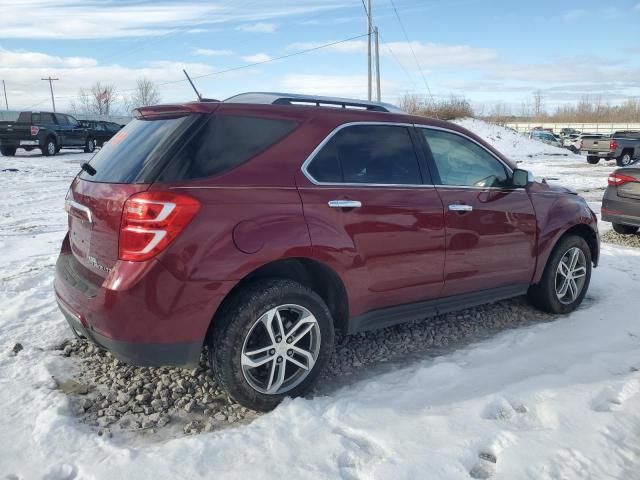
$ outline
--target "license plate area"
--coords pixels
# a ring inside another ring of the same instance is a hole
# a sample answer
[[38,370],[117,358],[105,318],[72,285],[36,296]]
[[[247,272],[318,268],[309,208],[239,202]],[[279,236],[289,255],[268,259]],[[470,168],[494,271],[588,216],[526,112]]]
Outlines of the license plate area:
[[38,141],[36,140],[20,140],[20,145],[33,146],[38,145]]

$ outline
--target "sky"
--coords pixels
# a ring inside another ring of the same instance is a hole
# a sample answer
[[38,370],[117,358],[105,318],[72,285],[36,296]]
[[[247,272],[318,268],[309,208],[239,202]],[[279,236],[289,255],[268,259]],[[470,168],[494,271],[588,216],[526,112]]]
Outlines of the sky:
[[[157,0],[0,0],[0,78],[5,80],[10,109],[50,109],[49,83],[40,78],[55,76],[54,89],[58,110],[68,109],[78,91],[98,81],[115,86],[120,98],[129,95],[138,78],[147,77],[158,84],[163,103],[194,100],[194,95],[181,71],[186,68],[205,97],[222,99],[244,91],[276,91],[367,98],[366,37],[354,38],[367,33],[363,0],[223,0],[201,1]],[[379,27],[382,101],[396,102],[408,92],[436,99],[461,96],[486,113],[497,104],[503,104],[516,115],[525,101],[530,103],[534,91],[541,91],[547,110],[587,95],[614,103],[640,96],[640,1],[540,0],[533,2],[497,0],[372,0],[373,23]]]

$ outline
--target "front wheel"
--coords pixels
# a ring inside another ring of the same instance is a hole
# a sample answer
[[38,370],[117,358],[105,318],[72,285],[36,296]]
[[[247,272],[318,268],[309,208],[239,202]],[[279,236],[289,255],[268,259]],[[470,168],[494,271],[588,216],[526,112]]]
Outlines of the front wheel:
[[616,162],[617,166],[627,166],[633,163],[633,159],[630,153],[626,152],[616,159]]
[[589,286],[592,267],[591,252],[585,239],[576,235],[568,235],[560,240],[554,249],[548,260],[540,282],[530,287],[528,294],[529,299],[534,306],[549,313],[560,314],[565,314],[573,311],[580,305],[585,296]]
[[619,234],[626,235],[631,235],[637,233],[639,227],[635,226],[626,225],[617,223],[613,223],[612,226],[614,231]]
[[600,159],[599,157],[593,156],[587,156],[587,162],[590,164],[598,164]]
[[242,289],[227,302],[215,319],[209,341],[209,358],[214,374],[221,385],[235,401],[248,408],[260,411],[268,411],[274,408],[287,396],[295,397],[306,394],[314,385],[330,359],[333,350],[334,332],[332,318],[328,308],[320,296],[308,288],[294,281],[283,279],[268,279],[255,282]]

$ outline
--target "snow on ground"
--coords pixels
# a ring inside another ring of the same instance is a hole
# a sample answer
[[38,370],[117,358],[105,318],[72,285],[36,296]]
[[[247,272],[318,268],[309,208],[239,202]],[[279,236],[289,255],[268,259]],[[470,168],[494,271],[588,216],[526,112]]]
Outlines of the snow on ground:
[[[549,323],[508,331],[438,357],[416,359],[401,368],[367,378],[320,397],[288,401],[253,423],[207,434],[155,442],[104,437],[78,421],[67,397],[56,388],[51,376],[71,375],[75,364],[51,348],[70,335],[52,297],[52,278],[55,260],[67,224],[63,208],[64,195],[85,154],[66,153],[53,158],[25,155],[12,159],[0,157],[0,188],[4,194],[0,209],[0,470],[5,479],[127,478],[220,478],[469,479],[470,474],[506,479],[534,479],[637,478],[640,465],[640,331],[637,294],[640,277],[640,250],[604,244],[600,267],[594,271],[591,288],[581,309]],[[491,141],[522,165],[579,188],[605,182],[610,166],[589,166],[577,156],[556,157],[547,146],[521,138],[508,138],[505,130],[464,120],[465,125]],[[21,342],[25,348],[15,356],[10,352],[15,342]],[[507,149],[516,141],[522,148]]]

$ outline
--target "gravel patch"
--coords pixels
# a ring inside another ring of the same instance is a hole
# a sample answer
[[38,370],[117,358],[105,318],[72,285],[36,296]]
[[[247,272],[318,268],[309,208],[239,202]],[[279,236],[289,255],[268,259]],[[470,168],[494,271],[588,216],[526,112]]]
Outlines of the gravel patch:
[[[78,368],[74,379],[56,379],[59,389],[68,394],[77,415],[100,434],[146,435],[163,439],[167,437],[194,434],[216,430],[253,420],[258,414],[235,403],[227,396],[214,379],[203,354],[198,368],[191,370],[171,368],[148,368],[126,365],[87,341],[73,340],[60,346],[61,354],[74,360]],[[440,316],[428,320],[408,323],[389,328],[347,336],[337,335],[335,353],[315,393],[328,394],[342,386],[412,362],[439,356],[496,334],[501,331],[548,321],[557,318],[531,308],[523,297]]]
[[640,248],[640,234],[628,235],[621,235],[612,230],[610,230],[602,234],[600,238],[602,242],[612,243],[620,246]]

